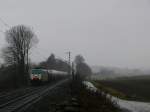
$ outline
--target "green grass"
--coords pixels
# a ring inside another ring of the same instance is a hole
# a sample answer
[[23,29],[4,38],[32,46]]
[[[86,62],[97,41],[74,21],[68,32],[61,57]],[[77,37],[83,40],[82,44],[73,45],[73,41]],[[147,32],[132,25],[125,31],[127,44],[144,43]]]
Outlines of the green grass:
[[119,98],[123,99],[127,99],[127,96],[123,93],[109,86],[104,85],[99,81],[91,81],[97,88],[103,91],[112,95],[113,96],[119,97]]
[[140,101],[150,102],[150,76],[140,76],[136,77],[138,76],[135,77],[121,78],[109,80],[95,81],[94,82],[95,85],[99,88],[108,92],[113,95],[124,99]]

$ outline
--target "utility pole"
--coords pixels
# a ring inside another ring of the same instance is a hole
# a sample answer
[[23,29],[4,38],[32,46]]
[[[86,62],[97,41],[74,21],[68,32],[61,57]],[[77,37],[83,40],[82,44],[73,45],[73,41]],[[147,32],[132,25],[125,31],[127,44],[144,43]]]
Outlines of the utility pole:
[[72,76],[73,81],[75,77],[75,76],[74,63],[72,61],[72,72],[71,70]]
[[68,63],[69,65],[68,70],[68,74],[71,75],[71,52],[70,51],[65,53],[69,54],[68,55]]
[[71,77],[70,90],[70,94],[72,98],[73,96],[73,74],[71,72],[72,67],[70,66],[72,66],[71,63],[71,52],[69,51],[65,53],[69,54],[68,55],[68,65],[69,63],[68,69],[68,73]]

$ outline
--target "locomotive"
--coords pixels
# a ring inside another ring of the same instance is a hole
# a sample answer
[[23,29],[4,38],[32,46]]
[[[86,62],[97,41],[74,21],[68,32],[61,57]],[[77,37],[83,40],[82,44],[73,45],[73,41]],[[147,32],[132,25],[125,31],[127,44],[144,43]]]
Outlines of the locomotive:
[[33,84],[41,84],[45,83],[59,80],[67,77],[68,75],[68,73],[63,71],[52,70],[42,69],[31,69],[30,76],[30,78],[31,84],[35,85]]

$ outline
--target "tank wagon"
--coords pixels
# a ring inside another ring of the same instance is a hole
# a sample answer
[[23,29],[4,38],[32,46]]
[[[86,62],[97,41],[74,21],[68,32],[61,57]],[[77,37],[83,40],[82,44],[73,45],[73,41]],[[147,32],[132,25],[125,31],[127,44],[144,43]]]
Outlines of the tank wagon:
[[32,69],[30,75],[31,84],[40,84],[49,82],[54,81],[56,81],[64,78],[68,76],[68,73],[66,72],[54,70],[40,69]]

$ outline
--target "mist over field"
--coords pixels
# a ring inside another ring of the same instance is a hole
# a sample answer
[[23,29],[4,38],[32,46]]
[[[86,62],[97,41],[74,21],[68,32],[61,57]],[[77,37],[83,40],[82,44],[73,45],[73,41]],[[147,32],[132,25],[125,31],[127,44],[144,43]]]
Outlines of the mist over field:
[[91,67],[92,69],[93,75],[90,77],[94,79],[100,79],[98,80],[105,79],[111,79],[123,77],[127,77],[140,76],[150,75],[150,72],[145,70],[135,69],[124,68],[112,67],[97,66],[93,66]]

